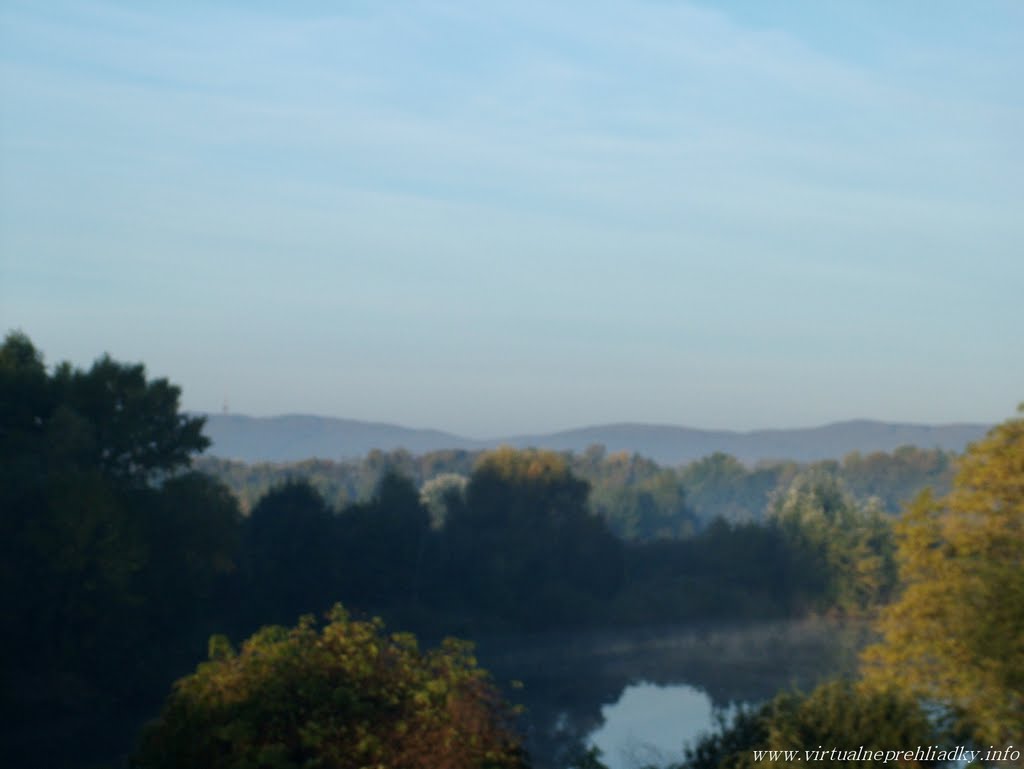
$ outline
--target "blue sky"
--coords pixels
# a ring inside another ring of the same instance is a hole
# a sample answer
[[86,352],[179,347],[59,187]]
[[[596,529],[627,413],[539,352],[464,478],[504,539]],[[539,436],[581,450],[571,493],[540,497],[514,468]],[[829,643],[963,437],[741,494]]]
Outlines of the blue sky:
[[811,425],[854,417],[926,422],[1001,421],[1024,399],[1024,6],[1016,2],[647,2],[43,3],[8,0],[0,9],[0,327],[24,329],[50,360],[87,364],[104,350],[181,384],[186,408],[254,414],[313,413],[441,428],[480,437],[628,420],[738,429]]

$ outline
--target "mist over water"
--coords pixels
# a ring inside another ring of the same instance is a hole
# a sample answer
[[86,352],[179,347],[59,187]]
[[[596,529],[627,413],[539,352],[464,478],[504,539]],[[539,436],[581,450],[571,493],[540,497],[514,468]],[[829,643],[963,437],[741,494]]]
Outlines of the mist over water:
[[[639,628],[631,631],[545,634],[479,640],[479,657],[513,701],[525,706],[524,724],[530,753],[539,769],[565,764],[565,758],[594,744],[602,751],[602,760],[613,769],[628,769],[650,763],[663,764],[681,758],[683,746],[714,726],[716,712],[728,716],[738,705],[760,703],[786,688],[809,689],[826,678],[854,673],[857,653],[869,636],[864,624],[810,620],[721,624],[704,623],[672,628]],[[509,685],[513,680],[523,683],[521,688]]]

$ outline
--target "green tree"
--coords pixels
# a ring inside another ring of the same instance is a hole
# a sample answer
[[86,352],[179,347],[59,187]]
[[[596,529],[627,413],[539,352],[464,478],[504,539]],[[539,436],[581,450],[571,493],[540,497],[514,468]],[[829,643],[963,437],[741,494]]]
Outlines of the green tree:
[[410,634],[385,635],[381,621],[353,622],[338,605],[320,632],[307,616],[295,628],[267,627],[252,636],[236,654],[224,639],[211,639],[210,660],[176,684],[159,719],[146,729],[133,762],[135,769],[174,769],[192,767],[296,769],[315,766],[330,769],[381,767],[468,769],[510,769],[526,765],[512,726],[513,712],[498,694],[486,673],[478,667],[467,644],[449,639],[438,649],[423,654]]
[[749,470],[733,456],[721,452],[717,452],[687,465],[679,471],[680,479],[686,489],[687,497],[700,519],[706,523],[720,517],[730,521],[745,521],[760,520],[770,500],[770,493],[778,487],[791,481],[798,469],[795,463],[769,464]]
[[589,483],[591,488],[589,499],[591,509],[606,521],[610,530],[625,541],[649,541],[680,538],[691,535],[696,527],[696,518],[689,506],[683,486],[675,471],[661,467],[653,461],[634,453],[622,452],[607,454],[603,446],[593,445],[580,455],[567,455],[571,470]]
[[522,624],[536,626],[553,621],[571,622],[589,614],[597,602],[608,599],[618,586],[622,572],[622,545],[608,529],[603,520],[587,508],[588,484],[572,474],[564,457],[551,451],[501,449],[484,455],[470,478],[463,504],[452,504],[443,534],[447,542],[452,584],[458,585],[474,608]]
[[924,449],[911,446],[902,446],[889,453],[876,451],[866,455],[854,452],[844,457],[838,472],[847,486],[858,499],[877,499],[886,512],[897,513],[920,492],[926,488],[931,488],[935,493],[944,494],[949,491],[953,479],[955,454],[938,449]]
[[633,483],[604,490],[601,500],[595,500],[593,505],[607,522],[611,530],[625,540],[643,542],[664,539],[678,539],[691,536],[696,528],[696,517],[688,505],[683,487],[673,470],[658,470],[655,474]]
[[62,703],[72,710],[136,693],[141,682],[169,674],[166,668],[151,669],[153,659],[169,660],[168,647],[181,644],[199,615],[214,607],[215,584],[233,566],[238,507],[220,483],[185,474],[192,456],[209,443],[202,433],[203,420],[179,412],[180,389],[163,379],[147,379],[143,365],[118,363],[105,355],[86,370],[61,363],[50,373],[30,339],[19,332],[8,334],[0,350],[0,602],[0,655],[4,660],[2,699],[16,701],[29,690],[37,702]]
[[341,550],[342,539],[337,517],[318,491],[306,480],[291,480],[271,489],[260,499],[244,522],[242,533],[242,571],[248,605],[249,628],[268,622],[279,623],[303,613],[324,611],[339,600],[344,566]]
[[881,685],[895,684],[935,701],[949,705],[982,742],[997,744],[1019,739],[1024,732],[1024,443],[1024,418],[1016,417],[993,429],[984,439],[972,445],[960,463],[951,493],[939,500],[924,492],[908,509],[898,527],[898,554],[902,594],[882,615],[879,627],[884,640],[865,651],[865,671],[869,680]]
[[769,520],[783,532],[790,547],[802,566],[803,586],[817,608],[828,608],[848,612],[864,611],[888,598],[895,582],[894,548],[889,520],[875,505],[858,503],[831,472],[820,467],[797,476],[785,491],[775,495],[769,509]]
[[423,582],[423,566],[430,535],[430,514],[411,479],[393,470],[387,470],[381,477],[370,501],[347,507],[339,517],[342,542],[341,551],[348,565],[344,596],[361,607],[381,610],[403,604],[414,605],[419,601]]
[[[63,363],[48,376],[41,355],[23,333],[10,333],[0,349],[0,498],[4,513],[0,530],[5,564],[1,586],[8,618],[17,618],[5,637],[29,656],[56,670],[100,652],[106,632],[116,633],[125,612],[133,612],[146,598],[140,574],[159,546],[167,555],[169,542],[156,540],[154,499],[163,492],[162,484],[189,464],[191,455],[209,445],[201,431],[203,420],[179,413],[180,390],[163,379],[147,380],[143,366],[117,363],[105,355],[85,371]],[[34,586],[30,596],[20,587],[27,582]],[[199,501],[178,499],[187,507]],[[211,554],[201,548],[191,555]]]
[[194,471],[174,476],[139,498],[146,511],[143,533],[147,556],[139,574],[139,590],[147,599],[142,609],[148,632],[168,637],[184,632],[190,635],[190,648],[202,650],[213,619],[223,623],[223,617],[235,608],[229,600],[229,581],[237,576],[242,519],[236,499],[224,485],[213,478]]
[[64,362],[56,368],[52,380],[57,399],[88,426],[90,442],[80,444],[79,462],[100,469],[106,477],[123,484],[144,485],[189,464],[192,456],[208,447],[209,441],[202,433],[204,419],[179,413],[180,389],[164,379],[147,380],[143,364],[122,364],[104,355],[85,372]]

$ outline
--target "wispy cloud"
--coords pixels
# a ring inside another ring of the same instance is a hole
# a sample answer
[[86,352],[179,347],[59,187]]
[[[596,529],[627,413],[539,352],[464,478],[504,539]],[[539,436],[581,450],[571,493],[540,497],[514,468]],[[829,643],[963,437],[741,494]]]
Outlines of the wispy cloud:
[[[987,20],[960,32],[946,7],[927,30],[873,3],[846,10],[747,18],[732,8],[690,3],[460,3],[306,5],[303,9],[220,4],[214,10],[187,3],[156,8],[124,3],[15,3],[0,8],[0,322],[48,327],[58,340],[61,326],[41,306],[48,289],[62,302],[102,315],[102,305],[137,289],[140,307],[164,316],[188,292],[212,338],[229,338],[232,323],[273,338],[275,323],[295,335],[306,326],[353,330],[322,333],[348,358],[400,347],[418,375],[431,357],[410,356],[400,328],[416,327],[452,367],[461,358],[491,361],[497,379],[516,376],[496,347],[551,363],[566,344],[587,349],[593,332],[605,341],[610,377],[615,370],[663,380],[663,355],[756,360],[764,381],[787,380],[754,350],[813,365],[813,348],[844,344],[870,368],[866,339],[888,334],[914,358],[920,333],[968,344],[985,327],[1023,319],[1002,307],[1008,286],[1023,282],[1022,53],[1004,41],[1024,27],[1019,12],[986,5]],[[675,385],[665,382],[652,402],[668,403]],[[996,350],[1012,334],[1001,326],[992,331]],[[238,362],[252,379],[258,358]],[[609,392],[629,392],[625,373]],[[458,411],[438,394],[435,408]]]

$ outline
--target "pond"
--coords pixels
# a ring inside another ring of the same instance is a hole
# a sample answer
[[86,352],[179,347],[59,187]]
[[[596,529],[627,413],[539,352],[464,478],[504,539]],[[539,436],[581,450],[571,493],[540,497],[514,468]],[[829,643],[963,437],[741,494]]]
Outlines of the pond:
[[685,684],[663,686],[644,682],[626,687],[617,703],[602,708],[603,725],[586,737],[586,744],[600,749],[603,762],[611,769],[629,769],[654,765],[661,766],[680,761],[683,757],[683,744],[691,744],[714,725],[716,716],[727,718],[737,709],[733,706],[716,709],[709,695],[701,689]]
[[638,684],[627,686],[616,703],[602,708],[603,725],[589,735],[586,743],[600,748],[603,761],[612,769],[630,769],[641,766],[662,765],[681,760],[683,744],[692,742],[713,725],[716,711],[709,695],[701,689],[685,684],[664,686],[643,682]]
[[813,620],[717,625],[701,625],[622,632],[557,634],[479,640],[478,656],[512,700],[525,706],[524,723],[529,749],[538,769],[563,767],[568,757],[588,746],[597,746],[610,769],[626,769],[681,760],[683,742],[691,742],[714,726],[716,714],[727,716],[736,706],[764,701],[783,688],[807,688],[826,678],[853,673],[857,652],[868,636],[863,626]]

